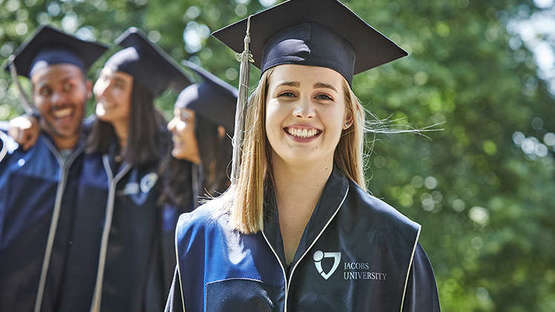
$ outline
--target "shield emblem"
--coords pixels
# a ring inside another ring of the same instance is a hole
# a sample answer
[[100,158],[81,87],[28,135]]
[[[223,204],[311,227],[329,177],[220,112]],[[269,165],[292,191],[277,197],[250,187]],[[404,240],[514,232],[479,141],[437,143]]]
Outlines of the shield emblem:
[[[341,253],[339,252],[323,252],[319,250],[318,250],[313,254],[313,258],[315,266],[319,274],[326,280],[336,271],[339,265],[341,258]],[[322,267],[322,260],[325,258],[333,258],[334,262],[331,269],[330,268],[329,272],[325,272]]]

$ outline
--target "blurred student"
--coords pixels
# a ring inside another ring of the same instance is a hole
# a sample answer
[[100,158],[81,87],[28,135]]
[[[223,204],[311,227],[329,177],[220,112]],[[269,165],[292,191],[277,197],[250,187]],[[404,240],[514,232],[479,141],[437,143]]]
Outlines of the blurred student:
[[131,27],[115,41],[122,49],[108,59],[94,87],[96,102],[96,119],[92,124],[87,143],[87,166],[83,168],[82,178],[78,188],[75,227],[80,229],[73,234],[73,245],[68,258],[68,273],[64,282],[63,296],[67,298],[59,311],[156,311],[161,309],[168,286],[163,284],[165,275],[172,274],[163,272],[160,236],[162,224],[161,210],[158,206],[159,184],[158,168],[163,157],[168,153],[170,137],[164,118],[154,105],[154,99],[168,89],[181,90],[189,83],[183,72],[164,52],[147,39],[142,32]]
[[39,115],[40,130],[37,141],[26,151],[5,134],[0,135],[3,148],[0,156],[0,311],[58,311],[62,279],[65,273],[65,260],[70,246],[78,181],[83,163],[84,139],[81,133],[81,126],[87,99],[91,96],[91,82],[87,80],[86,74],[91,65],[106,51],[106,47],[96,42],[84,41],[48,26],[42,26],[16,52],[12,65],[16,68],[17,73],[30,79],[32,86],[32,99]]
[[[186,66],[200,77],[201,81],[186,88],[181,92],[175,104],[173,118],[168,125],[168,130],[172,132],[173,147],[161,169],[162,187],[162,195],[160,200],[163,207],[164,228],[163,251],[169,255],[162,258],[170,261],[165,264],[165,272],[173,272],[175,265],[175,228],[178,216],[182,213],[191,211],[198,206],[200,202],[223,193],[229,186],[229,170],[232,154],[231,138],[233,131],[237,93],[236,89],[202,68],[190,62],[185,62]],[[170,284],[172,274],[166,276]]]

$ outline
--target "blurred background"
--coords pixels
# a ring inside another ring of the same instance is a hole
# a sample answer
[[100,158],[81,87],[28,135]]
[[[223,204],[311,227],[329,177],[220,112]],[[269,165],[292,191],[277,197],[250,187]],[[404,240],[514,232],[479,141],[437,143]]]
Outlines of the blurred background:
[[[428,132],[423,136],[412,134],[368,134],[366,168],[369,190],[424,226],[420,239],[434,265],[443,311],[555,311],[555,13],[554,0],[515,1],[443,0],[416,1],[412,0],[344,0],[345,4],[376,28],[409,52],[410,56],[357,76],[354,80],[354,90],[367,110],[393,128],[421,128],[438,123],[442,131]],[[228,82],[237,85],[238,65],[234,53],[209,35],[212,31],[280,1],[270,0],[65,0],[61,1],[21,0],[0,0],[0,61],[3,65],[7,58],[39,25],[49,23],[85,39],[94,39],[109,44],[129,26],[137,26],[179,62],[186,59],[200,64]],[[11,78],[3,69],[0,73],[0,120],[7,120],[22,113]],[[169,116],[176,94],[168,93],[156,102]],[[88,73],[93,82],[106,57]],[[251,74],[251,90],[255,87],[259,73],[253,68]],[[30,91],[29,83],[22,78],[23,85]],[[92,100],[88,108],[89,113],[95,104]]]

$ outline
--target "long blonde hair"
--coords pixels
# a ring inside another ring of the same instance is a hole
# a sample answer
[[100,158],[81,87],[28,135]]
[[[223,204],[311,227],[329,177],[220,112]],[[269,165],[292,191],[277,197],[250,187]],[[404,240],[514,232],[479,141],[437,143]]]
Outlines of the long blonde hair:
[[[236,229],[245,234],[255,233],[263,229],[263,222],[264,186],[270,170],[270,154],[271,148],[265,133],[266,101],[270,77],[274,69],[269,69],[262,76],[257,87],[254,91],[249,100],[245,118],[245,127],[238,181],[229,191],[231,222]],[[336,165],[344,175],[366,190],[363,166],[363,144],[365,117],[363,109],[347,82],[343,78],[343,87],[347,108],[352,115],[352,125],[342,133],[340,140],[335,150],[334,159]]]

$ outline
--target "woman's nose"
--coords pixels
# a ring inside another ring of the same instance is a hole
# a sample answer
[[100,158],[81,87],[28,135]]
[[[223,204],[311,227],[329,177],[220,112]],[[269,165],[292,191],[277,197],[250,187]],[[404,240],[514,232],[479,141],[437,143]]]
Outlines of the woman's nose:
[[174,132],[175,128],[176,128],[175,123],[175,118],[171,119],[167,126],[167,129],[172,132]]
[[314,107],[314,106],[310,98],[311,97],[301,97],[297,103],[293,111],[293,114],[298,118],[313,118],[315,114]]

